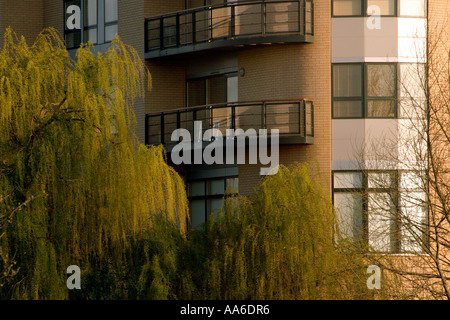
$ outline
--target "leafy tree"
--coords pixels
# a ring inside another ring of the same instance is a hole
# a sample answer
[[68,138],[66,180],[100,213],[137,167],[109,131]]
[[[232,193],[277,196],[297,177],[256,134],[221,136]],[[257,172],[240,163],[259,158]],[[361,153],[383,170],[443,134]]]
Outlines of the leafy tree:
[[[277,175],[268,177],[258,187],[252,197],[229,197],[217,221],[212,218],[203,230],[193,230],[186,238],[187,202],[183,181],[165,162],[162,148],[150,148],[140,145],[134,133],[133,99],[141,94],[150,78],[135,50],[116,40],[104,54],[96,54],[89,44],[77,50],[76,62],[72,60],[55,30],[49,29],[40,34],[34,45],[29,46],[9,29],[6,33],[0,59],[0,299],[327,299],[367,297],[365,266],[359,253],[335,245],[334,213],[329,195],[322,188],[319,177],[312,175],[308,166],[299,164],[291,168],[281,167]],[[81,267],[82,289],[70,291],[66,288],[66,270],[71,264]]]
[[[163,220],[184,231],[187,217],[187,202],[182,179],[166,164],[161,148],[148,148],[140,144],[134,134],[133,99],[142,94],[150,77],[134,49],[116,40],[104,54],[96,54],[89,44],[77,50],[76,62],[72,60],[58,34],[52,28],[42,32],[32,46],[28,46],[23,38],[18,39],[11,29],[5,33],[0,59],[0,299],[126,298],[137,293],[134,285],[147,262],[146,257],[135,254],[144,251],[145,240],[161,223],[155,221]],[[82,291],[70,293],[66,286],[66,268],[71,265],[78,265],[82,270]],[[152,272],[158,274],[158,260],[149,256]],[[130,272],[137,276],[126,279]]]
[[195,266],[202,265],[201,275],[194,275],[194,280],[199,286],[202,297],[213,299],[337,299],[363,298],[371,296],[366,286],[366,267],[361,255],[345,246],[335,246],[334,210],[328,193],[322,188],[320,177],[312,175],[309,166],[305,164],[298,164],[290,168],[281,166],[277,174],[266,178],[258,187],[251,198],[228,198],[222,213],[215,222],[213,218],[202,232],[196,232],[192,237]]

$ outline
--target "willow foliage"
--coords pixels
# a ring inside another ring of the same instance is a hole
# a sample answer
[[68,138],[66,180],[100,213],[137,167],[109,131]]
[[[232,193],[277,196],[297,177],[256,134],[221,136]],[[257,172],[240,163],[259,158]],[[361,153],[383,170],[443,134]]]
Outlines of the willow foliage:
[[135,271],[135,279],[144,277],[141,266],[150,263],[150,267],[157,271],[159,261],[148,256],[149,261],[133,252],[145,252],[144,243],[158,219],[170,222],[184,231],[187,214],[186,194],[180,177],[166,164],[161,148],[149,149],[139,144],[134,132],[133,100],[141,95],[150,78],[135,50],[116,39],[104,54],[96,54],[89,45],[77,50],[76,62],[72,60],[55,30],[49,29],[42,32],[32,46],[27,45],[24,38],[18,39],[11,30],[6,31],[0,58],[0,298],[35,299],[64,299],[69,297],[66,282],[68,265],[78,265],[82,270],[82,278],[95,284],[105,280],[104,292],[87,292],[85,297],[126,297],[132,289],[124,276]]
[[211,221],[204,232],[198,233],[195,238],[197,254],[204,262],[203,279],[198,279],[203,297],[215,299],[342,299],[363,298],[367,294],[365,270],[360,254],[349,249],[344,251],[335,245],[334,212],[330,197],[320,184],[320,177],[313,176],[307,164],[297,164],[291,168],[281,167],[276,175],[267,177],[258,187],[250,198],[229,198],[222,213],[216,221]]

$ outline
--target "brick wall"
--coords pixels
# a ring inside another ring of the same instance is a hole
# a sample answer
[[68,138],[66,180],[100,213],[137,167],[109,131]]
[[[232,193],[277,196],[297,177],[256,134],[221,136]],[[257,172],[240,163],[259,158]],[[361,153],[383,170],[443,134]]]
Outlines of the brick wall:
[[145,16],[148,17],[177,11],[184,10],[185,8],[185,0],[145,0]]
[[[313,44],[306,44],[274,45],[261,47],[243,48],[238,53],[238,62],[239,68],[245,68],[246,72],[245,76],[239,78],[239,101],[271,99],[290,99],[305,98],[314,100],[315,116],[315,143],[311,146],[292,145],[280,146],[280,163],[287,165],[300,161],[317,161],[322,172],[324,186],[331,191],[331,56],[331,3],[327,0],[315,0],[315,38]],[[184,58],[147,61],[147,66],[152,74],[153,84],[152,92],[146,97],[146,112],[152,112],[183,107],[185,103],[185,75]],[[260,165],[239,165],[240,189],[241,194],[249,194],[260,179],[259,171]],[[184,9],[184,0],[156,1],[145,1],[145,16],[151,16],[176,11]]]
[[152,90],[148,95],[146,101],[146,109],[147,113],[166,110],[177,109],[185,107],[186,85],[185,86],[186,70],[184,63],[175,61],[168,60],[159,62],[153,61],[147,62],[147,66],[150,71],[152,78]]
[[[186,105],[185,100],[185,88],[186,70],[184,60],[167,59],[165,60],[156,60],[146,61],[146,64],[151,74],[153,87],[151,91],[146,97],[146,112],[148,113],[166,110],[177,109],[182,108]],[[145,0],[145,17],[148,17],[171,12],[178,11],[185,9],[185,0]]]
[[[118,34],[123,42],[134,47],[137,51],[142,59],[144,59],[144,46],[145,42],[144,19],[145,18],[144,11],[145,4],[143,0],[119,0],[118,3],[119,20],[118,25]],[[136,134],[140,141],[144,144],[145,134],[145,97],[136,100],[134,104],[134,111],[136,118]]]
[[0,0],[0,46],[2,45],[3,39],[3,35],[6,29],[10,27],[19,35],[23,35],[27,40],[28,44],[32,44],[37,36],[43,28],[44,24],[44,17],[43,12],[44,4],[43,0],[34,0],[30,1],[20,0],[22,1],[14,0]]
[[[296,162],[309,161],[315,165],[316,160],[320,168],[324,187],[331,192],[331,36],[331,2],[327,0],[314,0],[315,24],[314,44],[306,44],[275,45],[241,50],[239,54],[239,68],[245,68],[245,76],[239,78],[239,100],[243,101],[271,99],[295,99],[304,98],[314,100],[314,122],[315,130],[314,145],[308,146],[294,145],[280,146],[280,163],[286,165]],[[250,193],[255,185],[260,179],[258,166],[239,165],[240,191],[243,195]]]
[[56,29],[60,34],[63,39],[64,36],[64,14],[63,1],[48,0],[44,0],[44,27],[52,27]]

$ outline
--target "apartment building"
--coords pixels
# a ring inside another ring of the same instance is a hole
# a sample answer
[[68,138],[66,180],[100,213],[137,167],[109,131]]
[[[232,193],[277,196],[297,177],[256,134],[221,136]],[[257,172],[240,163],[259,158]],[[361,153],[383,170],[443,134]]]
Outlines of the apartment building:
[[[324,187],[329,190],[339,214],[339,222],[344,236],[361,240],[377,251],[393,253],[420,251],[409,230],[396,220],[380,214],[380,210],[394,215],[401,208],[406,209],[415,220],[426,219],[426,207],[402,203],[403,195],[413,192],[419,200],[427,195],[418,189],[421,166],[409,160],[408,141],[415,141],[411,114],[416,114],[412,100],[427,102],[420,90],[427,60],[427,27],[429,19],[445,19],[441,6],[448,10],[448,5],[436,0],[253,0],[245,1],[193,0],[0,0],[0,32],[8,26],[32,40],[43,27],[54,26],[65,38],[68,50],[73,54],[80,43],[91,41],[99,51],[106,49],[116,33],[127,43],[136,48],[152,74],[153,90],[135,104],[138,137],[148,145],[164,144],[169,156],[179,141],[171,141],[174,129],[185,128],[194,135],[195,123],[201,123],[203,132],[214,127],[226,136],[226,129],[279,130],[279,163],[285,165],[306,161],[318,166]],[[239,162],[235,153],[231,161],[224,163],[172,164],[186,181],[191,210],[192,228],[199,225],[220,208],[226,190],[248,195],[263,177],[260,170],[268,165],[260,162],[251,164],[247,153],[246,163]],[[80,28],[71,28],[67,22],[74,13],[73,6],[80,8],[81,19]],[[201,152],[215,138],[209,138],[200,143]],[[249,137],[246,149],[251,151]]]

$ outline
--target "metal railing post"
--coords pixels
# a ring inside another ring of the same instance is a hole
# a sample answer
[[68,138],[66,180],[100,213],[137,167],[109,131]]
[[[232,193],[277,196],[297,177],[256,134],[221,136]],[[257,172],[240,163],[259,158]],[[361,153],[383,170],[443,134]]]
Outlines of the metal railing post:
[[163,50],[164,48],[164,19],[162,16],[160,19],[160,50]]
[[306,116],[307,118],[306,106],[307,102],[305,101],[303,101],[304,106],[303,111],[304,126],[303,126],[304,128],[303,137],[307,137],[307,121]]
[[165,136],[164,119],[164,114],[161,114],[160,118],[161,134],[160,138],[161,140],[161,144],[164,144],[165,142]]
[[196,15],[196,11],[193,11],[192,16],[192,43],[195,44],[196,42]]
[[231,10],[231,24],[230,29],[231,27],[230,34],[230,35],[233,39],[235,36],[235,6],[233,5],[230,6]]
[[263,2],[261,4],[261,10],[262,20],[261,18],[262,26],[262,35],[265,36],[266,34],[266,4],[267,3]]
[[144,25],[145,31],[144,29],[145,36],[144,34],[145,40],[145,45],[144,43],[145,51],[146,52],[150,51],[149,50],[149,34],[148,29],[149,21],[147,20],[144,21]]
[[302,117],[301,117],[303,106],[304,100],[303,102],[299,102],[298,105],[298,116],[299,128],[298,133],[301,134],[302,128]]
[[[157,142],[151,137],[159,135],[160,143],[166,144],[165,135],[171,133],[165,131],[165,115],[170,116],[168,129],[172,130],[173,116],[176,116],[176,129],[195,129],[195,121],[202,121],[202,135],[206,130],[215,128],[215,125],[218,125],[217,129],[223,128],[236,130],[239,129],[237,115],[239,107],[252,107],[242,115],[250,120],[256,130],[262,129],[269,130],[269,124],[270,116],[284,118],[287,113],[289,119],[282,124],[289,127],[288,131],[282,133],[299,135],[303,138],[314,137],[314,105],[312,101],[304,99],[289,99],[285,100],[269,100],[214,104],[189,108],[185,109],[180,109],[153,114],[145,114],[145,144],[154,144]],[[153,134],[151,125],[157,126],[157,121],[156,117],[159,117],[160,132]],[[295,123],[293,117],[295,112],[298,112],[298,130],[292,130]],[[277,129],[276,122],[271,122],[271,129]],[[257,118],[257,108],[259,108],[260,116],[259,124]],[[217,118],[215,118],[214,110],[220,110]],[[269,106],[274,106],[272,111],[268,116]],[[226,118],[222,118],[223,110],[226,110]],[[294,109],[290,106],[297,106],[297,110]],[[184,113],[185,120],[181,120]],[[286,106],[288,106],[287,111],[284,111]],[[201,112],[200,116],[197,114]],[[229,112],[231,112],[231,119]]]
[[145,118],[145,127],[144,131],[145,133],[145,137],[144,142],[145,140],[145,145],[148,145],[149,143],[149,115],[146,115]]
[[236,130],[236,112],[235,108],[236,108],[234,104],[231,108],[231,129]]
[[178,13],[177,12],[176,19],[176,47],[180,47],[180,17]]
[[[306,1],[308,0],[302,0],[300,7],[302,7],[302,9],[303,13],[301,18],[304,20],[301,22],[303,27],[302,34],[305,35],[306,35],[306,29],[307,31],[306,24]],[[300,22],[299,20],[299,24],[300,26]]]
[[262,107],[262,114],[263,112],[262,117],[263,117],[262,122],[262,129],[267,129],[267,119],[266,104],[267,103],[263,102]]
[[212,8],[210,7],[208,7],[208,14],[210,19],[208,31],[209,31],[208,40],[208,41],[212,41],[213,37],[213,21]]

